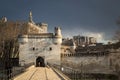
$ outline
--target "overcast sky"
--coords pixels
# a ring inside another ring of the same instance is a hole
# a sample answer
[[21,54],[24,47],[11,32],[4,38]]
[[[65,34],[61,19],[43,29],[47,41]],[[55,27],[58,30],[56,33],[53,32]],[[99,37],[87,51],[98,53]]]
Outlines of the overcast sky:
[[33,18],[34,22],[43,22],[48,23],[49,27],[48,26],[49,32],[53,32],[55,26],[60,26],[62,29],[62,33],[64,36],[65,37],[69,37],[75,35],[85,35],[98,37],[103,39],[108,40],[112,38],[115,32],[118,28],[118,26],[116,23],[116,21],[120,15],[120,0],[0,0],[0,17],[5,16],[9,19],[7,20],[14,20],[12,21],[19,20],[28,20],[28,15],[30,10],[31,10],[33,14]]

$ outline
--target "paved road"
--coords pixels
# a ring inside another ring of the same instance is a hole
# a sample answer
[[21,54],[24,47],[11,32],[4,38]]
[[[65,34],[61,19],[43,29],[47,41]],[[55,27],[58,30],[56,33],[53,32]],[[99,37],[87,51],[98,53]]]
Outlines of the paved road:
[[14,80],[61,80],[58,76],[51,68],[43,67],[35,67],[34,66],[30,67],[30,68],[26,70],[27,71],[15,77]]

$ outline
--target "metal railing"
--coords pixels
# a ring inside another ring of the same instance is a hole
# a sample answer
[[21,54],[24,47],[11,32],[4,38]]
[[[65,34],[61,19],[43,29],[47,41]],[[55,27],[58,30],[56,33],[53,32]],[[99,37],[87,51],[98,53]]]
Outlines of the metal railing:
[[67,76],[57,67],[54,67],[56,66],[48,63],[47,65],[48,69],[50,66],[54,72],[63,80],[72,80]]
[[81,71],[73,69],[72,68],[58,65],[53,64],[55,65],[52,65],[48,64],[51,66],[57,69],[67,76],[72,80],[118,80],[118,76],[113,74],[109,74],[97,73],[90,73],[84,72],[82,69]]
[[14,76],[12,69],[7,69],[9,70],[0,70],[0,80],[13,80],[13,76]]
[[0,72],[0,80],[14,80],[14,77],[24,72],[25,70],[26,72],[26,69],[32,65],[33,65],[33,63],[29,63],[31,64],[28,64],[23,67],[22,66],[14,67],[7,69],[1,69]]

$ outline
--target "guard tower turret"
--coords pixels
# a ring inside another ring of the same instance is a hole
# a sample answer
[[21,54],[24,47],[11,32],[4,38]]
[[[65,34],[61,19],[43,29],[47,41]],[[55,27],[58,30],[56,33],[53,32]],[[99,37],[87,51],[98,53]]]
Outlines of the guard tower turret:
[[55,27],[54,31],[55,29],[54,41],[55,44],[61,44],[62,42],[62,36],[60,27]]

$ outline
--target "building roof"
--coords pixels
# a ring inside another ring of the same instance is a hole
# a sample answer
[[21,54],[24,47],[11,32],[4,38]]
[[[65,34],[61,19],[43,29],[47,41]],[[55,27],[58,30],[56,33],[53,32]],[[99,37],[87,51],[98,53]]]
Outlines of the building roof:
[[74,43],[72,39],[68,40],[63,40],[62,45],[69,46],[74,46]]

